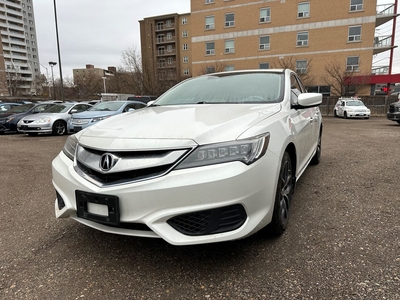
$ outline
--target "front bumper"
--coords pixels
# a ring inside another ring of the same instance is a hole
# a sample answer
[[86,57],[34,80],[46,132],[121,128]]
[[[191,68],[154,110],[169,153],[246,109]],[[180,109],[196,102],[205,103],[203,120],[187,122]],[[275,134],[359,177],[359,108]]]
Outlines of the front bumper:
[[347,117],[350,118],[368,118],[370,117],[370,113],[366,113],[354,112],[347,112]]
[[393,121],[400,121],[400,112],[395,112],[397,113],[387,113],[387,119]]
[[51,124],[36,124],[22,125],[18,124],[17,127],[18,131],[24,133],[30,133],[28,132],[35,133],[50,133],[52,132],[52,128]]
[[[56,218],[71,218],[85,225],[105,232],[130,236],[153,237],[162,238],[173,245],[185,245],[218,242],[239,239],[251,235],[269,223],[272,217],[278,170],[277,157],[268,151],[266,155],[260,160],[249,166],[238,162],[174,171],[164,176],[135,183],[104,187],[99,187],[85,180],[75,172],[72,161],[61,152],[53,161],[52,165],[53,177],[53,184],[58,194],[55,203]],[[245,218],[240,227],[231,230],[209,234],[191,234],[180,229],[175,225],[185,218],[197,218],[196,214],[204,215],[208,212],[226,211],[232,209],[242,207],[245,214]],[[77,216],[76,190],[86,193],[115,196],[119,199],[118,210],[120,224],[116,226],[111,226],[89,219]]]

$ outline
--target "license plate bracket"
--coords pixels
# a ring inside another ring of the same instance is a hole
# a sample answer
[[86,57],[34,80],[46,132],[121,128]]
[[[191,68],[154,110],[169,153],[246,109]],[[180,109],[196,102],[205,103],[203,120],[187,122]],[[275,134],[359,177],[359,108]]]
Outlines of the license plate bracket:
[[[76,198],[77,216],[81,218],[105,224],[114,226],[118,226],[120,222],[119,202],[119,198],[117,196],[109,195],[105,195],[92,193],[76,190],[75,193]],[[88,208],[88,203],[92,203],[98,205],[103,205],[107,207],[108,213],[107,215],[98,214],[90,212]]]

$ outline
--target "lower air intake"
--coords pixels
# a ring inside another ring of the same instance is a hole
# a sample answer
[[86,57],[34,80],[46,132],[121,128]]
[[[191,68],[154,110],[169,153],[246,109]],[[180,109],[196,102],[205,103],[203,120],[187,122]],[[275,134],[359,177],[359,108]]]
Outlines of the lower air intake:
[[167,221],[168,224],[181,233],[190,236],[196,236],[207,235],[231,231],[236,229],[242,226],[247,218],[247,215],[243,206],[239,204],[235,205],[208,210],[201,211],[177,216],[172,218]]

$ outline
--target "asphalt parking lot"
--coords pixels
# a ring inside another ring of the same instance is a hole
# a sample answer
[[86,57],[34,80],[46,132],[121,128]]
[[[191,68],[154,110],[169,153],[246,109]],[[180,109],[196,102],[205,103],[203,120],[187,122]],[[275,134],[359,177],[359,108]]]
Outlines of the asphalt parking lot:
[[1,211],[0,234],[0,299],[309,299],[400,299],[400,228],[399,163],[400,125],[382,118],[372,117],[368,120],[354,120],[325,117],[322,144],[322,162],[317,166],[310,166],[299,181],[294,197],[289,228],[281,238],[272,238],[264,230],[245,240],[224,243],[185,247],[172,246],[160,239],[134,238],[107,234],[86,227],[71,220],[56,220],[54,216],[55,193],[51,183],[51,161],[61,150],[66,137],[41,136],[33,137],[17,134],[0,135],[0,195]]

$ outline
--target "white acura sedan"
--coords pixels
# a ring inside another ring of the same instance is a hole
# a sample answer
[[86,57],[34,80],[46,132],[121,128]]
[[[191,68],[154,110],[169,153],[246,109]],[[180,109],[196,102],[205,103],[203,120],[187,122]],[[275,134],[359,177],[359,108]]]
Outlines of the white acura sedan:
[[323,99],[321,94],[307,93],[294,71],[273,69],[224,72],[196,77],[177,84],[146,108],[113,117],[93,125],[68,138],[63,149],[52,162],[53,184],[56,190],[55,211],[57,218],[71,218],[85,225],[105,232],[133,236],[162,238],[173,245],[185,245],[218,242],[245,238],[269,224],[271,232],[276,235],[282,234],[287,227],[292,196],[297,181],[310,163],[319,164],[321,152],[322,120],[319,105]]

